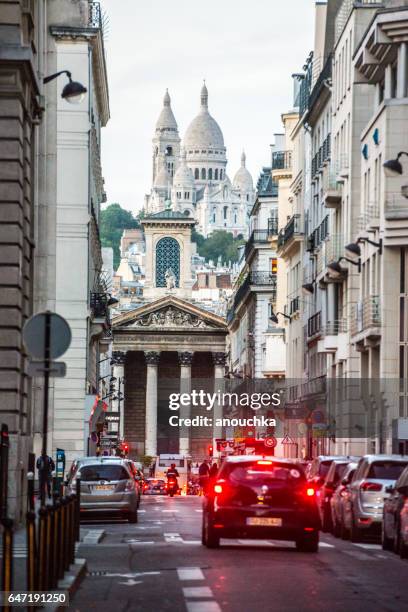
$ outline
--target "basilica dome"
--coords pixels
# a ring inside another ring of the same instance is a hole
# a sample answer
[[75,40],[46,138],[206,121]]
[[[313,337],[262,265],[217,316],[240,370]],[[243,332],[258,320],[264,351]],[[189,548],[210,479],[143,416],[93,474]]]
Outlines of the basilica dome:
[[201,91],[201,108],[200,112],[190,124],[185,134],[184,141],[184,147],[189,150],[224,150],[224,140],[222,132],[218,124],[208,111],[208,91],[206,85],[204,84]]
[[253,180],[251,175],[246,168],[246,156],[244,151],[241,156],[241,166],[235,175],[233,182],[234,187],[244,192],[248,192],[253,190]]
[[173,183],[174,186],[189,186],[194,187],[194,179],[192,171],[187,165],[186,160],[186,153],[184,148],[181,153],[180,164],[174,176]]

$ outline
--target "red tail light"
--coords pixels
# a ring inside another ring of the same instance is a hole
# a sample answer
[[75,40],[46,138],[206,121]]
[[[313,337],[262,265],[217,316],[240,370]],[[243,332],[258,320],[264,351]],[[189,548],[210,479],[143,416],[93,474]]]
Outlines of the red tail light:
[[308,487],[306,490],[306,496],[309,497],[314,497],[316,493],[315,489],[312,487]]
[[272,461],[266,460],[258,460],[257,463],[259,465],[272,465]]
[[378,492],[382,490],[382,486],[380,483],[370,482],[365,482],[360,485],[360,489],[365,492],[369,491],[372,492]]
[[218,484],[214,485],[214,492],[217,494],[222,494],[223,490],[223,486],[221,484]]

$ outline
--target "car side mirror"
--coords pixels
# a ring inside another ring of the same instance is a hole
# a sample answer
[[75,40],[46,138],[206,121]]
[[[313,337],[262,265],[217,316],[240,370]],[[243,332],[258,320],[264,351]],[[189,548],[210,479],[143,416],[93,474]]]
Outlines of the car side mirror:
[[395,488],[391,485],[389,485],[385,488],[385,492],[388,493],[392,493],[394,489]]

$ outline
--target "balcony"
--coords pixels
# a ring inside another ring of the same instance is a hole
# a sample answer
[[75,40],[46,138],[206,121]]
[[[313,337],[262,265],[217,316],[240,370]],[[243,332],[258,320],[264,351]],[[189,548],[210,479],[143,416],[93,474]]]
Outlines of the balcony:
[[341,234],[332,234],[323,243],[322,249],[320,249],[317,256],[316,267],[316,273],[319,274],[326,271],[327,264],[337,261],[340,257],[344,255],[344,236]]
[[290,219],[284,228],[280,230],[278,237],[278,241],[277,245],[280,256],[284,257],[288,255],[294,245],[298,243],[302,240],[303,236],[303,232],[301,228],[301,218],[300,214],[294,214]]
[[379,207],[378,203],[374,202],[366,205],[364,212],[359,215],[357,226],[359,232],[369,231],[373,229],[378,229],[380,224],[380,214]]
[[256,244],[269,244],[269,229],[264,230],[253,230],[245,246],[245,259],[248,259],[248,257],[254,248]]
[[289,151],[284,151],[274,152],[272,155],[272,178],[275,180],[290,178],[292,174],[292,151],[288,150]]
[[318,343],[318,353],[337,353],[338,359],[345,359],[348,354],[348,346],[347,323],[346,319],[337,319],[339,320],[330,321],[323,325],[321,331],[321,337]]
[[227,315],[227,321],[232,320],[235,310],[251,291],[261,291],[272,294],[271,299],[276,302],[277,280],[276,275],[263,271],[253,271],[248,273],[236,292],[233,300],[233,304]]
[[335,173],[331,167],[328,168],[323,177],[323,201],[326,208],[332,208],[336,209],[340,206],[342,198],[341,185],[338,181]]
[[380,298],[377,294],[376,295],[368,296],[356,303],[353,313],[351,328],[351,336],[361,336],[355,340],[356,343],[362,340],[378,340],[381,336],[381,317]]
[[297,296],[289,301],[289,315],[291,316],[297,313],[300,309],[300,300],[298,296]]
[[336,336],[341,333],[347,333],[347,323],[346,319],[338,319],[340,320],[335,320],[331,322],[326,323],[322,328],[322,336]]
[[268,221],[268,235],[269,239],[274,237],[278,235],[278,219],[276,218],[269,218]]
[[321,311],[320,311],[309,317],[307,326],[308,338],[311,338],[320,335],[321,327]]
[[338,182],[342,183],[349,175],[349,158],[347,154],[343,153],[344,154],[340,154],[333,165],[335,169],[336,174]]

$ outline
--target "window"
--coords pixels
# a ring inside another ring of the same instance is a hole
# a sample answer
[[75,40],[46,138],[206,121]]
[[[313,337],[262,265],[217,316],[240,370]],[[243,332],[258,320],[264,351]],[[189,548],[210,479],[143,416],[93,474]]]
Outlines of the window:
[[215,169],[214,175],[214,179],[217,180],[218,180],[218,169]]
[[212,222],[215,223],[216,221],[216,210],[214,207],[212,215]]
[[176,287],[179,287],[180,267],[180,247],[178,241],[171,237],[164,237],[159,240],[156,246],[156,287],[166,287],[166,280],[165,275],[167,270],[171,269],[176,278]]
[[247,194],[246,197],[247,203],[249,200],[249,194]]
[[197,181],[199,178],[199,169],[197,168],[196,167],[194,173],[194,177]]
[[237,209],[234,209],[233,213],[234,215],[234,223],[236,226],[237,222]]
[[206,180],[206,169],[204,168],[202,168],[201,173],[201,178],[202,180]]
[[223,176],[223,171],[224,170],[220,169],[220,180],[222,180]]
[[224,206],[223,213],[224,219],[227,219],[228,209],[228,207],[226,206]]
[[211,180],[212,180],[213,176],[213,172],[211,168],[208,171],[208,179]]
[[184,199],[186,199],[186,200],[190,198],[190,192],[184,192]]

